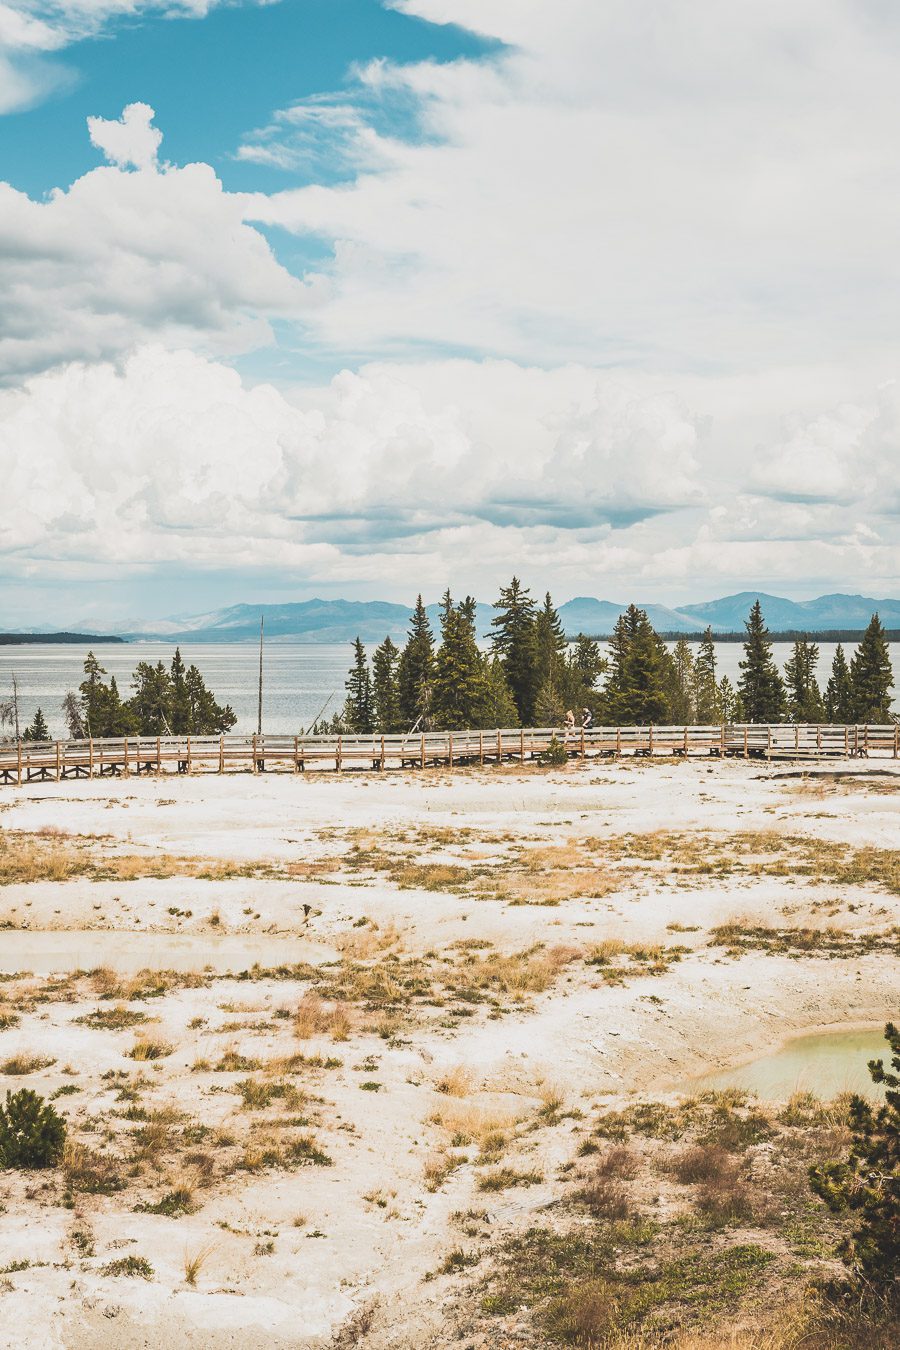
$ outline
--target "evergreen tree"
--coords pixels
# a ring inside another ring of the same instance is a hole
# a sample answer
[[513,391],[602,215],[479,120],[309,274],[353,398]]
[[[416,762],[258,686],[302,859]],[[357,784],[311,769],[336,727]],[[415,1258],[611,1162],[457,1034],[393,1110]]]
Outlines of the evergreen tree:
[[184,677],[188,727],[191,733],[197,735],[208,735],[227,732],[236,724],[237,717],[230,705],[220,706],[207,688],[198,668],[192,664],[187,670]]
[[707,627],[694,661],[692,696],[695,720],[698,725],[711,725],[727,719],[723,717],[716,675],[716,656],[711,627]]
[[169,720],[172,734],[185,734],[192,731],[191,718],[190,697],[187,686],[186,669],[180,651],[177,646],[171,664],[169,704]]
[[103,676],[107,673],[90,650],[83,664],[84,679],[80,685],[82,721],[88,736],[99,737],[105,734],[103,730],[106,695]]
[[540,726],[553,726],[558,724],[565,715],[566,705],[565,700],[569,691],[567,687],[565,654],[568,644],[559,615],[548,591],[542,608],[535,616],[533,628],[533,641],[537,692],[534,705],[534,718]]
[[741,695],[734,687],[727,675],[723,676],[718,686],[716,695],[719,720],[725,723],[742,723],[747,720]]
[[485,693],[479,719],[476,726],[486,728],[508,728],[517,725],[518,716],[516,706],[509,687],[503,667],[498,658],[485,655],[482,659],[484,670]]
[[138,722],[142,734],[153,736],[169,735],[172,731],[170,720],[172,713],[172,686],[171,677],[162,660],[154,664],[143,661],[138,663],[132,677],[133,694],[129,702]]
[[785,666],[785,677],[787,689],[789,715],[794,722],[814,723],[823,721],[825,714],[824,704],[815,674],[819,656],[819,645],[800,638],[793,645],[792,654]]
[[346,682],[347,698],[343,716],[343,720],[350,734],[368,734],[374,730],[374,715],[371,676],[364,645],[358,636],[353,645],[354,653],[354,664],[349,670]]
[[514,576],[509,586],[501,589],[499,598],[495,603],[495,615],[491,622],[492,633],[492,651],[500,660],[517,709],[519,721],[525,726],[533,721],[535,701],[539,684],[536,653],[535,606],[528,590],[522,586],[518,578]]
[[384,641],[376,650],[373,657],[373,693],[375,726],[383,734],[392,733],[402,729],[404,724],[401,716],[398,692],[396,668],[400,654],[398,649],[388,635]]
[[784,685],[772,655],[772,644],[764,620],[759,600],[753,603],[746,625],[747,635],[744,645],[744,658],[740,663],[741,675],[738,686],[746,719],[752,722],[770,723],[779,721],[785,712],[785,694]]
[[672,682],[669,694],[669,717],[674,725],[688,725],[695,721],[694,688],[695,683],[694,658],[690,645],[685,638],[680,638],[676,641],[672,657]]
[[587,708],[593,716],[598,715],[603,701],[602,696],[597,689],[597,680],[607,670],[608,664],[601,651],[600,644],[580,633],[570,649],[566,660],[562,701],[565,708],[582,710]]
[[604,693],[605,715],[613,725],[639,725],[665,721],[669,705],[669,691],[672,675],[672,662],[666,646],[654,631],[645,611],[631,604],[617,621],[610,642],[611,670]]
[[896,1298],[898,1243],[900,1239],[900,1031],[889,1022],[884,1031],[891,1053],[891,1068],[885,1070],[883,1058],[868,1062],[871,1081],[885,1084],[885,1104],[876,1107],[857,1094],[851,1098],[849,1110],[852,1141],[847,1159],[810,1168],[810,1185],[834,1213],[853,1211],[858,1218],[854,1231],[839,1249],[853,1276],[868,1288]]
[[858,723],[885,724],[890,720],[891,699],[890,692],[893,686],[893,676],[888,645],[884,629],[876,612],[873,616],[850,663],[850,678],[852,693],[853,720]]
[[82,739],[87,735],[83,717],[83,710],[80,696],[74,691],[70,689],[65,695],[60,706],[63,712],[68,734],[71,739]]
[[31,723],[23,732],[23,739],[27,741],[42,742],[51,740],[49,730],[41,708],[37,707]]
[[439,728],[454,729],[483,726],[488,695],[485,665],[477,645],[475,623],[475,603],[470,596],[455,607],[448,591],[442,600],[441,645],[435,658],[432,711],[435,723]]
[[430,707],[434,660],[434,643],[433,634],[422,599],[419,594],[413,614],[407,642],[399,659],[397,674],[397,688],[401,719],[405,726],[412,726],[421,719],[427,724]]
[[830,676],[826,687],[825,698],[825,712],[829,723],[844,724],[854,721],[853,693],[849,669],[842,645],[838,644],[833,658]]

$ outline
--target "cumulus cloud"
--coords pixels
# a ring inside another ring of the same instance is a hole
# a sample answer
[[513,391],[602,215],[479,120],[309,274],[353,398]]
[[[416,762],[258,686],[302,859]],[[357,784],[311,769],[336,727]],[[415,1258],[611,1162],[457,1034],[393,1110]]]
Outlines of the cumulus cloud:
[[162,132],[152,125],[155,114],[154,109],[147,104],[138,102],[126,106],[120,119],[110,120],[97,117],[88,117],[87,122],[91,143],[102,150],[108,162],[120,168],[151,169],[156,167],[158,150],[162,140]]
[[[736,484],[715,471],[727,426],[710,431],[706,414],[656,378],[572,367],[543,373],[506,362],[451,362],[407,368],[384,364],[338,375],[326,386],[289,396],[269,385],[246,386],[232,369],[194,353],[142,348],[120,366],[72,364],[0,394],[0,444],[7,499],[16,505],[0,522],[0,552],[8,574],[56,575],[74,567],[121,574],[168,565],[215,571],[276,569],[309,585],[368,586],[395,594],[452,585],[484,594],[514,567],[550,584],[561,597],[580,592],[649,597],[729,586],[741,578],[830,584],[837,575],[897,587],[897,523],[861,485],[843,504],[776,502],[759,497],[749,479]],[[862,503],[869,507],[867,532],[854,524]]]
[[[554,5],[488,0],[406,0],[397,7],[431,21],[461,23],[508,44],[498,58],[397,66],[380,62],[359,74],[359,107],[402,96],[417,108],[416,134],[372,126],[369,159],[349,186],[314,184],[254,200],[253,217],[334,242],[328,299],[316,316],[319,340],[336,350],[458,348],[544,364],[572,360],[735,371],[762,364],[836,360],[897,344],[891,295],[900,279],[895,241],[900,223],[892,130],[900,110],[900,14],[889,6],[818,0],[740,6],[724,23],[716,0],[662,6],[647,0],[561,0]],[[292,144],[269,128],[264,139],[270,157]],[[354,154],[362,144],[357,128],[349,129]]]
[[[67,190],[57,190],[39,202],[0,182],[0,365],[7,382],[70,359],[101,360],[116,356],[153,337],[173,346],[187,343],[215,353],[234,354],[268,344],[272,339],[271,318],[301,318],[314,299],[314,290],[289,273],[276,260],[262,233],[245,223],[241,197],[226,192],[209,164],[155,167],[160,134],[152,125],[152,108],[133,103],[118,122],[91,118],[91,138],[115,164],[86,173]],[[141,171],[134,173],[121,168],[130,163]]]

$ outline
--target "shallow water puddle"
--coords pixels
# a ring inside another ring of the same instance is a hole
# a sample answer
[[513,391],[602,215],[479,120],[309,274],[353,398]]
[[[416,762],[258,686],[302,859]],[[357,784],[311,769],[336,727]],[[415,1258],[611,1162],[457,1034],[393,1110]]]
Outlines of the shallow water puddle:
[[797,1090],[806,1090],[826,1100],[846,1090],[872,1096],[883,1096],[882,1089],[872,1083],[867,1068],[868,1059],[883,1058],[889,1066],[889,1048],[880,1027],[867,1030],[851,1030],[803,1036],[789,1040],[777,1051],[745,1065],[703,1076],[693,1082],[692,1087],[714,1088],[735,1087],[753,1092],[762,1100],[783,1101]]
[[142,969],[185,971],[210,969],[216,973],[241,972],[256,964],[265,967],[323,960],[334,957],[332,949],[307,939],[290,936],[229,934],[216,935],[162,934],[102,931],[0,931],[0,973],[30,972],[38,976],[107,967],[119,974],[133,974]]

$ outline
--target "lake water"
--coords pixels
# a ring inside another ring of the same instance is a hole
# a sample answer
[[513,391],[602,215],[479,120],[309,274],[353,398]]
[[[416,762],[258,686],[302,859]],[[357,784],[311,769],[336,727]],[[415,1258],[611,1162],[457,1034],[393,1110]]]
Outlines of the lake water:
[[[308,727],[325,706],[329,717],[341,708],[345,697],[344,684],[353,655],[350,642],[337,644],[270,643],[264,651],[264,731],[294,734]],[[38,705],[42,708],[53,736],[65,735],[60,706],[65,691],[79,687],[87,645],[26,644],[0,647],[0,698],[8,696],[13,672],[18,680],[21,726],[27,725]],[[231,704],[239,719],[235,731],[250,733],[256,729],[257,706],[258,650],[253,644],[181,644],[185,663],[196,663],[219,702]],[[173,645],[162,641],[97,646],[97,653],[109,675],[115,675],[122,697],[129,695],[131,673],[139,660],[171,662]],[[716,649],[719,676],[726,674],[736,684],[743,651],[741,643],[718,643]],[[836,644],[823,642],[820,646],[819,678],[823,688],[827,679]],[[900,644],[890,644],[896,695],[900,687]],[[782,669],[791,652],[791,644],[774,642],[773,652]]]

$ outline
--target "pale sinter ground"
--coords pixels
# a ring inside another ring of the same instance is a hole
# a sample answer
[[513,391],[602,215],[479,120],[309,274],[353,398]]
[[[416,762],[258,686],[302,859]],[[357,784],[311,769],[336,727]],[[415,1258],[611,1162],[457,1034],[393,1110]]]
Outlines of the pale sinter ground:
[[[806,780],[785,766],[703,761],[571,765],[568,769],[332,777],[195,777],[37,785],[1,794],[0,970],[38,973],[0,982],[0,1091],[28,1086],[51,1098],[70,1123],[66,1169],[0,1176],[0,1344],[31,1347],[365,1345],[377,1347],[555,1345],[535,1311],[490,1299],[502,1246],[534,1226],[586,1222],[573,1197],[599,1116],[652,1096],[673,1103],[688,1077],[750,1058],[807,1029],[883,1023],[898,1005],[899,765],[818,765]],[[721,1226],[715,1241],[797,1259],[798,1251],[750,1213]],[[630,1199],[644,1217],[688,1212],[690,1192],[674,1184]],[[129,979],[140,968],[196,973],[196,978]],[[223,978],[260,962],[251,979]],[[833,1259],[812,1244],[809,1263]]]

